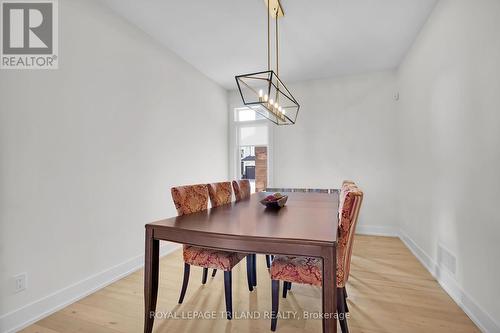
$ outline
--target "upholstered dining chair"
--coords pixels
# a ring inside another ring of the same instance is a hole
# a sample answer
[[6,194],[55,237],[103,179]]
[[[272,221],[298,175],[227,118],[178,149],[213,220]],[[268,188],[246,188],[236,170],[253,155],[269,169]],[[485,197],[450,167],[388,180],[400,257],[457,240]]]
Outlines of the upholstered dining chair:
[[[226,204],[230,204],[232,200],[232,189],[231,182],[219,182],[217,183],[207,184],[211,207],[218,207]],[[247,266],[247,277],[249,285],[249,290],[253,292],[253,281],[252,274],[254,274],[253,269],[253,258],[251,254],[248,254],[246,258]],[[203,275],[203,280],[206,281],[207,276],[208,272],[208,268],[204,268]],[[213,269],[212,273],[212,277],[216,277],[217,269]]]
[[249,198],[251,194],[251,188],[249,180],[233,180],[232,183],[236,201],[240,201]]
[[[349,276],[353,242],[355,230],[363,197],[363,192],[352,183],[343,185],[343,197],[340,202],[339,209],[338,241],[337,250],[337,311],[340,324],[343,333],[348,333],[347,319],[345,314],[348,312],[345,288],[346,283]],[[277,315],[279,307],[279,297],[280,281],[283,281],[283,297],[286,298],[287,292],[291,287],[290,283],[292,282],[317,286],[322,286],[322,262],[320,258],[295,256],[275,256],[271,266],[272,292],[272,309],[271,330],[275,332],[277,325]]]
[[[232,184],[235,196],[236,202],[244,200],[250,198],[251,192],[251,188],[249,180],[232,180]],[[257,264],[256,266],[257,259],[256,254],[250,254],[247,258],[249,265],[247,265],[247,276],[251,275],[252,283],[253,286],[257,286]],[[251,273],[249,270],[248,266],[252,266]],[[250,290],[250,284],[249,287]]]
[[[183,283],[179,299],[179,305],[183,302],[188,285],[191,266],[196,266],[203,267],[204,271],[202,280],[202,284],[206,284],[208,268],[224,270],[224,276],[225,297],[227,318],[232,320],[232,268],[237,265],[246,254],[196,247],[197,246],[183,245],[184,272]],[[171,190],[172,197],[179,216],[180,215],[195,213],[208,209],[208,200],[209,194],[207,185],[203,184],[194,185],[174,187]]]

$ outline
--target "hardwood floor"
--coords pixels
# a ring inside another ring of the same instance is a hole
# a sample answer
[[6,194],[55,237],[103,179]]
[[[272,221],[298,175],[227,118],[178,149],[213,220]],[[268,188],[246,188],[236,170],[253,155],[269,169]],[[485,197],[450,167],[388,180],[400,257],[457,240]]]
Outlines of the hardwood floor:
[[[407,333],[412,332],[480,332],[468,317],[451,299],[399,239],[386,237],[356,236],[352,265],[352,270],[347,289],[350,314],[349,323],[350,332],[376,333],[389,332]],[[236,318],[231,321],[220,319],[220,313],[225,310],[223,280],[221,271],[213,278],[209,277],[207,285],[201,286],[202,269],[193,267],[185,299],[182,305],[177,304],[182,279],[183,267],[181,250],[161,259],[160,266],[160,284],[157,310],[165,313],[174,312],[180,317],[190,315],[192,311],[205,312],[216,311],[218,319],[193,320],[173,319],[156,319],[154,332],[236,332],[240,333],[255,332],[270,332],[270,320],[262,317],[271,309],[271,286],[263,254],[258,256],[258,286],[251,294],[247,288],[245,262],[241,262],[233,271],[233,310],[240,316],[255,312],[260,313],[261,319],[248,319]],[[60,333],[143,332],[143,271],[141,270],[57,312],[22,331],[32,333]],[[280,313],[292,315],[295,310],[302,317],[303,311],[316,312],[321,311],[321,290],[315,287],[294,284],[286,299],[280,298]],[[279,319],[277,332],[321,332],[321,320],[293,318]]]

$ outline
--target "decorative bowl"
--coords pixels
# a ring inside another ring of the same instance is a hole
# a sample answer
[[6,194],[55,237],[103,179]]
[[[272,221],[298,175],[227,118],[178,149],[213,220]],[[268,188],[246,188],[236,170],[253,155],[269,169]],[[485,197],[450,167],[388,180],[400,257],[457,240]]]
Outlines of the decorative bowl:
[[[269,196],[261,200],[260,203],[268,208],[272,208],[277,209],[284,207],[287,201],[288,197],[287,195],[279,195],[278,197],[270,198],[272,196]],[[277,194],[272,195],[273,196]]]

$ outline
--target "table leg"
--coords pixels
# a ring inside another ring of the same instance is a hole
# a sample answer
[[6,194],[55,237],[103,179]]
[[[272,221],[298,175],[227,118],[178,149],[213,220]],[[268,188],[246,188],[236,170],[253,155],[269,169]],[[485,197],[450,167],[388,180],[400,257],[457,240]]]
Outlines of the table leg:
[[323,284],[322,288],[323,298],[323,333],[337,333],[337,322],[335,314],[336,312],[336,298],[337,294],[336,281],[336,247],[328,247],[323,250]]
[[144,289],[145,315],[144,326],[144,333],[151,333],[153,328],[154,319],[154,315],[156,308],[158,289],[159,259],[159,240],[153,238],[153,228],[146,228],[145,243],[145,256]]

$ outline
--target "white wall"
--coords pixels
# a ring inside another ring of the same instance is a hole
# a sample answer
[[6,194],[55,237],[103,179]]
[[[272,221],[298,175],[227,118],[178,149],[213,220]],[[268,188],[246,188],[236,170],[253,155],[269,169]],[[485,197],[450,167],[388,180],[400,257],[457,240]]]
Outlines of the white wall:
[[[392,201],[385,198],[394,198],[396,146],[395,137],[395,119],[397,103],[392,99],[396,88],[396,72],[388,71],[353,76],[301,82],[287,85],[301,105],[297,123],[293,126],[273,126],[273,182],[269,185],[277,187],[320,188],[339,188],[343,179],[354,179],[365,192],[365,200],[360,218],[359,231],[372,233],[393,234],[397,232],[397,220]],[[231,92],[230,97],[230,107],[241,106],[241,100],[237,92]]]
[[[228,179],[227,92],[171,52],[161,47],[149,37],[95,1],[60,1],[60,69],[53,71],[0,71],[0,205],[0,271],[0,332],[18,323],[19,313],[29,316],[37,314],[30,311],[12,312],[30,303],[44,298],[74,284],[143,254],[144,223],[176,214],[170,196],[170,187],[175,184],[206,182]],[[28,274],[28,289],[24,292],[13,294],[13,275],[24,272]],[[38,312],[46,310],[45,306],[43,302],[35,305]]]
[[[467,308],[469,313],[486,331],[499,332],[500,312],[500,266],[497,261],[500,250],[500,215],[498,211],[500,192],[500,0],[441,0],[398,71],[401,98],[398,113],[398,136],[401,172],[400,179],[401,196],[399,213],[403,234],[424,258],[454,295],[456,300]],[[437,251],[439,243],[457,257],[456,275],[450,274],[439,265]]]

